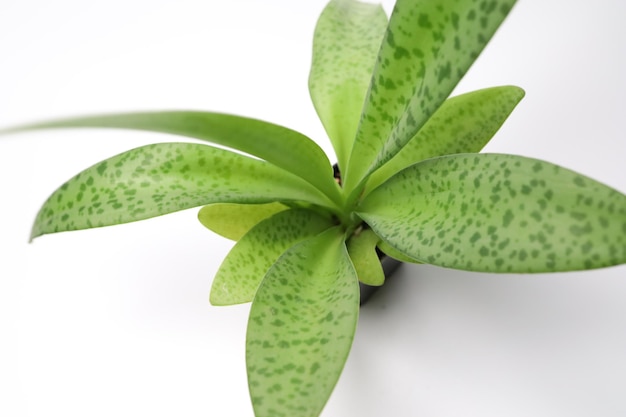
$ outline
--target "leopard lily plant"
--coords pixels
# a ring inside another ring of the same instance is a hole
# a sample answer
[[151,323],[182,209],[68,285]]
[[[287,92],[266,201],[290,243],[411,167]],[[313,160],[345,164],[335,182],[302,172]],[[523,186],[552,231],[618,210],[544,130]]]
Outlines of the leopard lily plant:
[[389,20],[381,7],[352,0],[331,0],[321,15],[315,31],[309,89],[315,107],[334,148],[341,178],[335,178],[331,162],[315,142],[296,131],[263,121],[218,113],[190,111],[132,113],[67,119],[11,129],[4,133],[33,129],[80,127],[135,129],[175,134],[207,141],[221,147],[198,143],[160,143],[133,149],[103,161],[76,175],[52,194],[39,211],[32,230],[32,239],[43,234],[126,223],[200,206],[199,220],[210,229],[237,242],[214,277],[210,300],[215,306],[252,302],[247,330],[246,355],[250,395],[256,416],[317,416],[321,412],[343,369],[354,336],[359,310],[359,281],[376,287],[385,281],[377,250],[405,262],[425,263],[471,271],[529,273],[599,268],[626,262],[626,196],[587,177],[543,161],[512,155],[479,153],[525,94],[515,86],[495,87],[447,98],[512,8],[515,0],[398,0]]

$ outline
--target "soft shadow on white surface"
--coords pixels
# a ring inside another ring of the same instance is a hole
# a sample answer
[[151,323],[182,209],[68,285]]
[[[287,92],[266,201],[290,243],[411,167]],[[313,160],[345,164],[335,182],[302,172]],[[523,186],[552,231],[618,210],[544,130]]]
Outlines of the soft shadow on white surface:
[[454,271],[430,266],[405,265],[362,310],[356,340],[347,366],[333,399],[338,398],[336,416],[349,414],[348,404],[356,404],[360,416],[382,416],[392,411],[395,416],[554,416],[558,415],[579,416],[599,415],[615,417],[626,414],[626,404],[623,400],[623,388],[626,384],[626,328],[623,295],[626,291],[626,268],[622,266],[594,272],[541,275],[500,275]]
[[[197,225],[194,210],[135,224],[40,238],[32,246],[26,243],[31,222],[44,199],[67,178],[86,166],[129,148],[174,138],[163,135],[100,131],[59,131],[0,138],[0,299],[0,415],[15,417],[65,416],[252,416],[245,379],[244,346],[247,306],[212,308],[207,301],[212,277],[229,246]],[[624,391],[626,370],[626,267],[554,275],[506,276],[458,272],[427,266],[407,266],[363,309],[352,355],[323,416],[523,417],[620,417],[626,414]],[[0,127],[37,119],[93,112],[144,109],[206,109],[253,116],[298,129],[314,138],[330,155],[330,147],[311,105],[306,87],[313,26],[326,1],[178,1],[115,0],[83,1],[0,1]],[[626,192],[624,117],[626,46],[623,22],[626,3],[619,1],[546,0],[520,2],[457,90],[461,92],[494,85],[517,84],[528,94],[486,150],[538,157],[574,169]],[[382,3],[390,11],[393,0]]]

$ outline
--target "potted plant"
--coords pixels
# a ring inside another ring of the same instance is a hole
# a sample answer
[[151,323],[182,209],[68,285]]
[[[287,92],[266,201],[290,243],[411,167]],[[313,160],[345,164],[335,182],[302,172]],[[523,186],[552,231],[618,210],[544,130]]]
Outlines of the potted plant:
[[202,224],[237,242],[213,280],[211,303],[222,305],[253,301],[247,333],[247,364],[252,401],[257,415],[319,415],[341,372],[351,344],[358,314],[358,281],[379,286],[383,281],[376,249],[405,262],[426,263],[465,270],[495,272],[547,272],[598,268],[626,262],[624,235],[626,197],[616,191],[579,174],[539,160],[508,155],[478,154],[523,96],[523,90],[510,86],[490,88],[446,99],[515,2],[472,3],[399,1],[389,22],[381,8],[362,3],[339,0],[330,2],[318,22],[310,81],[311,95],[335,149],[341,176],[336,182],[328,159],[314,142],[293,130],[254,119],[208,112],[153,112],[85,117],[30,125],[16,130],[70,127],[105,127],[138,129],[186,135],[229,147],[258,159],[203,144],[175,143],[155,144],[127,151],[85,170],[58,189],[42,207],[31,236],[129,222],[201,205],[199,217]]

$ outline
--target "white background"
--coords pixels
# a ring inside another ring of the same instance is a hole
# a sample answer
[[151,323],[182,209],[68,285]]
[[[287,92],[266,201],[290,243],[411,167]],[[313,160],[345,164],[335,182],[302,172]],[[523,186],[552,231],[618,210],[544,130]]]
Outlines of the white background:
[[[0,139],[0,416],[252,416],[245,379],[244,340],[248,305],[220,308],[209,306],[208,295],[213,274],[231,244],[201,228],[191,210],[139,223],[103,229],[47,236],[28,246],[29,227],[41,203],[61,183],[84,167],[132,147],[172,138],[162,135],[104,131],[35,132]],[[323,416],[516,417],[593,416],[614,417],[626,415],[626,267],[622,266],[597,271],[534,276],[466,273],[425,266],[405,266],[362,312],[353,352]],[[313,26],[326,1],[269,1],[59,0],[0,0],[0,126],[52,117],[96,112],[148,109],[207,109],[261,118],[303,131],[331,152],[309,100],[306,86]],[[621,1],[522,0],[458,89],[458,93],[492,85],[513,84],[524,87],[528,94],[487,150],[538,157],[574,169],[626,192],[626,140],[623,128],[626,91],[626,3]],[[389,12],[393,1],[383,2]]]

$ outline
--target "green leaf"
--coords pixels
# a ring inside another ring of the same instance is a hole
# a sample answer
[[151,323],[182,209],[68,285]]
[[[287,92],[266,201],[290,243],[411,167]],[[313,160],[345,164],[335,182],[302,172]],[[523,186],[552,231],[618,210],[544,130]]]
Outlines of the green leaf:
[[379,236],[401,252],[423,262],[458,269],[497,272],[548,272],[598,268],[626,262],[626,196],[609,187],[577,173],[543,161],[512,155],[482,154],[467,154],[430,159],[405,169],[369,194],[359,209],[359,214]]
[[218,203],[205,206],[201,208],[198,214],[198,218],[201,223],[210,230],[228,239],[237,241],[243,237],[250,229],[261,221],[281,211],[288,209],[288,207],[280,203],[274,202],[265,204],[247,204],[225,203]]
[[378,249],[385,254],[385,255],[402,262],[420,264],[423,263],[411,258],[394,248],[385,241],[380,240],[378,244]]
[[365,284],[373,286],[382,286],[385,280],[385,275],[377,252],[376,247],[380,239],[371,229],[365,229],[354,235],[347,241],[347,249],[357,274],[359,280]]
[[314,36],[312,64],[309,79],[309,89],[313,103],[320,118],[333,145],[340,168],[345,168],[351,150],[377,54],[387,25],[387,16],[380,5],[369,4],[351,0],[331,0],[322,13],[317,23]]
[[311,239],[305,241],[287,251],[269,271],[258,290],[251,307],[247,330],[246,353],[249,387],[256,417],[305,417],[318,416],[329,397],[342,371],[354,337],[359,311],[359,290],[358,281],[343,242],[343,234],[339,228],[334,228]]
[[483,89],[457,96],[446,100],[418,132],[398,154],[371,175],[367,184],[366,193],[381,184],[396,173],[413,164],[429,158],[458,153],[477,153],[486,145],[523,97],[525,92],[520,88],[513,86],[503,86]]
[[356,188],[372,172],[389,160],[412,138],[447,97],[480,53],[513,6],[516,0],[446,0],[434,1],[412,0],[397,0],[376,64],[369,95],[366,101],[345,178],[344,185],[349,192]]
[[187,111],[165,111],[101,115],[72,118],[29,125],[8,130],[3,133],[52,128],[114,128],[140,130],[173,134],[199,139],[238,150],[265,160],[304,179],[326,194],[336,203],[340,203],[339,191],[333,177],[331,164],[321,148],[314,142],[302,134],[285,127],[254,119],[238,116],[209,112]]
[[231,250],[221,265],[215,276],[212,286],[210,297],[211,305],[228,305],[251,302],[260,283],[269,269],[286,250],[305,239],[310,238],[332,227],[333,223],[330,217],[323,217],[309,210],[301,209],[290,209],[274,215],[262,221],[245,234]]
[[330,204],[323,194],[303,180],[266,162],[202,144],[182,143],[160,143],[146,146],[131,150],[103,161],[83,171],[64,184],[50,196],[38,213],[32,231],[31,238],[48,233],[84,229],[131,222],[185,209],[217,202],[262,203],[277,201],[303,200],[322,205]]

